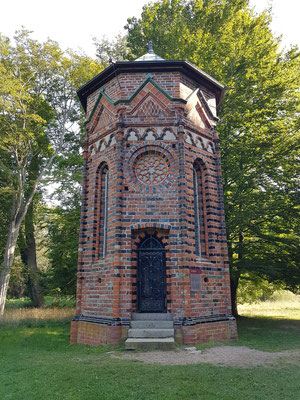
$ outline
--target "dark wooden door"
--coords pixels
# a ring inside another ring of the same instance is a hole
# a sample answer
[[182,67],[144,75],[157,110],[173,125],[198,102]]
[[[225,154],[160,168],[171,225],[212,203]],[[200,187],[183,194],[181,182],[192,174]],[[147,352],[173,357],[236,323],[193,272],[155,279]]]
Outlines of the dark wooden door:
[[151,236],[144,240],[138,250],[138,312],[166,312],[166,279],[165,256],[165,251],[162,245],[158,240]]

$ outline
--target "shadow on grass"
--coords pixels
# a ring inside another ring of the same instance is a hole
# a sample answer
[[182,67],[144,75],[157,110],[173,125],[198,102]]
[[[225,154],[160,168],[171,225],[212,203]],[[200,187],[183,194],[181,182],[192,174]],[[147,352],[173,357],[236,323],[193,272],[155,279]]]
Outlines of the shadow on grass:
[[96,346],[94,347],[80,344],[70,345],[70,320],[66,321],[48,321],[34,321],[32,324],[29,320],[20,325],[11,327],[9,324],[0,324],[0,335],[1,339],[0,348],[0,353],[18,353],[22,349],[22,354],[31,353],[37,353],[45,351],[53,351],[57,354],[61,354],[74,353],[84,355],[97,355],[107,353],[113,351],[118,352],[123,350],[124,346]]
[[269,317],[241,317],[237,317],[238,336],[238,340],[234,340],[226,342],[216,342],[212,341],[208,343],[198,344],[196,345],[197,349],[201,350],[216,346],[246,346],[253,349],[270,352],[298,349],[300,349],[300,320],[281,319],[277,319]]
[[218,345],[225,346],[247,346],[247,347],[263,351],[273,352],[296,349],[300,348],[300,320],[280,319],[269,317],[250,317],[240,316],[237,318],[238,336],[238,340],[227,342],[210,342],[206,344],[201,344],[197,345],[197,349],[204,349]]
[[270,317],[237,317],[238,332],[239,334],[239,339],[236,344],[255,348],[259,350],[272,351],[276,351],[294,349],[300,348],[300,320],[282,319],[278,319]]
[[0,325],[1,343],[4,351],[13,351],[18,348],[25,352],[29,349],[37,348],[47,350],[55,348],[60,348],[67,345],[69,341],[69,323],[52,323],[54,322],[47,323],[45,320],[44,323],[35,324],[25,323],[20,326],[14,327],[12,330],[9,325]]

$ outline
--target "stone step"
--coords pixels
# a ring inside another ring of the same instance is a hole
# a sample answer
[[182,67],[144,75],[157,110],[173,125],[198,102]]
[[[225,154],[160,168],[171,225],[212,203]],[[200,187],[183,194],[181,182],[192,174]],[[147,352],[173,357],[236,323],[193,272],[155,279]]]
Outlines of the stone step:
[[128,338],[170,338],[170,337],[174,338],[174,329],[129,329],[128,332]]
[[165,320],[157,321],[139,320],[137,321],[131,321],[131,328],[136,329],[173,329],[173,321],[163,321]]
[[134,321],[140,320],[147,321],[172,321],[173,319],[172,315],[169,313],[133,313],[132,316],[132,320],[136,320]]
[[173,350],[175,349],[175,343],[174,338],[139,338],[128,338],[125,343],[125,349],[128,350],[149,351],[158,350],[166,351]]

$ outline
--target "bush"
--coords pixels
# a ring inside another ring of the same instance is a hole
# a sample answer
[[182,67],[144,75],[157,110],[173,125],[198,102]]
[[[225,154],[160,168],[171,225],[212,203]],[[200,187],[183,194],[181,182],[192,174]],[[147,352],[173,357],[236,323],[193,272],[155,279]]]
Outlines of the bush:
[[54,308],[75,307],[76,304],[76,300],[75,296],[71,295],[56,295],[52,296],[45,296],[45,307],[50,308]]
[[237,293],[237,303],[240,304],[249,303],[247,304],[256,303],[261,301],[265,301],[271,298],[273,294],[281,289],[281,285],[272,283],[270,283],[266,280],[256,275],[251,273],[243,274],[240,278],[239,285]]

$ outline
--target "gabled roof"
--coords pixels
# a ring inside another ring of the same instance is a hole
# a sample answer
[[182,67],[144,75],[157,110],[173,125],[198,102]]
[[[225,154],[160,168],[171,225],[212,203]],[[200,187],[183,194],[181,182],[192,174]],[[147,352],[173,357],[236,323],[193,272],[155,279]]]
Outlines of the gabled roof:
[[189,62],[184,60],[165,60],[157,56],[153,53],[155,57],[152,59],[147,58],[142,60],[146,55],[135,61],[121,61],[113,63],[100,73],[80,88],[77,92],[78,96],[85,111],[86,111],[87,99],[88,96],[100,88],[106,83],[114,78],[118,75],[124,73],[129,73],[144,72],[148,73],[155,72],[172,72],[177,71],[182,72],[200,84],[200,83],[216,93],[217,103],[219,103],[223,97],[224,93],[226,87],[215,79]]

